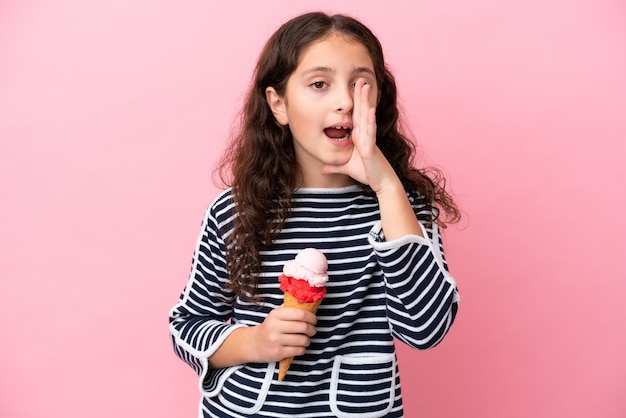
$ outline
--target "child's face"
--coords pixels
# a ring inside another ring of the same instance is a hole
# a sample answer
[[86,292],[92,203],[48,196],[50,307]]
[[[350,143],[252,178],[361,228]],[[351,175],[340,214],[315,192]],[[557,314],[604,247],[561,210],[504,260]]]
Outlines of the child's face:
[[375,107],[379,93],[372,61],[368,52],[362,44],[341,34],[331,34],[330,36],[314,43],[303,51],[299,64],[288,80],[284,98],[268,92],[268,101],[278,122],[289,127],[294,139],[295,154],[304,175],[304,187],[338,187],[353,183],[348,177],[341,175],[321,175],[321,167],[326,164],[337,165],[345,164],[349,159],[353,150],[350,133],[352,129],[353,92],[356,81],[361,78],[371,86],[369,101],[370,106]]

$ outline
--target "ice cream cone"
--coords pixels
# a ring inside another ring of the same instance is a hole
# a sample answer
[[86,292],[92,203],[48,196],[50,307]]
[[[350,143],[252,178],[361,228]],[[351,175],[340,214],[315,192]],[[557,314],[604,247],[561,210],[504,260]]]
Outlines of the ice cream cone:
[[[326,293],[325,285],[328,280],[327,270],[328,266],[327,260],[323,253],[316,249],[312,248],[307,248],[302,250],[296,255],[295,259],[287,261],[283,268],[283,274],[279,276],[280,288],[284,293],[283,307],[293,307],[305,310],[315,314],[320,304]],[[279,373],[278,380],[283,381],[294,357],[289,357],[279,361]]]
[[[294,307],[308,311],[315,314],[321,302],[321,299],[314,302],[306,303],[308,302],[298,302],[296,298],[288,292],[284,292],[284,302],[283,306],[288,307]],[[289,358],[282,359],[279,364],[279,373],[278,380],[282,382],[289,368],[294,358],[295,357],[287,357]]]

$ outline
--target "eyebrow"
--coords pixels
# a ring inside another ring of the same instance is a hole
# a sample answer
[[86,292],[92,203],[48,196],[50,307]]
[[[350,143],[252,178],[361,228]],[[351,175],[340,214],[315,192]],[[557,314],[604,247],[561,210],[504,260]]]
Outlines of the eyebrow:
[[[314,67],[304,72],[302,76],[307,76],[313,73],[319,72],[332,73],[336,72],[333,68],[320,66],[318,67]],[[375,77],[374,71],[367,67],[357,67],[351,72],[354,74],[358,74],[365,73]]]

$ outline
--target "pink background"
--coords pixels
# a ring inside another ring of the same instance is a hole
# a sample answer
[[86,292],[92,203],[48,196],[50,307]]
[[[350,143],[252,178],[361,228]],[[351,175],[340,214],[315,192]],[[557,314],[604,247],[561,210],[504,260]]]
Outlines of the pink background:
[[[234,2],[142,0],[61,0],[53,2],[6,0],[0,3],[0,326],[0,417],[193,417],[198,400],[196,375],[174,355],[169,343],[167,316],[187,279],[193,249],[203,212],[217,192],[210,171],[224,144],[263,42],[284,20],[308,9],[311,2],[276,1]],[[566,417],[623,418],[626,414],[625,194],[626,120],[626,4],[622,1],[388,1],[315,1],[311,7],[358,16],[379,35],[396,76],[410,124],[423,149],[422,162],[441,166],[466,216],[463,223],[446,230],[448,260],[463,293],[459,317],[447,339],[433,351],[416,352],[399,345],[407,417]]]

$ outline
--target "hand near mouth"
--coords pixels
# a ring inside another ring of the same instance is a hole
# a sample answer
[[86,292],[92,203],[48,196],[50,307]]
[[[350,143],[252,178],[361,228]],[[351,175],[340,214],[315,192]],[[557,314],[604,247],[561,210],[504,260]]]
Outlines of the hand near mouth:
[[358,79],[354,89],[354,103],[352,119],[353,127],[351,134],[353,149],[350,159],[344,165],[325,165],[322,169],[322,174],[332,174],[336,173],[345,174],[363,184],[367,184],[377,193],[381,192],[389,181],[394,182],[399,181],[395,172],[376,144],[376,132],[377,128],[375,117],[376,108],[370,105],[369,98],[371,86],[362,79]]
[[380,210],[381,223],[386,241],[411,234],[423,237],[423,233],[402,184],[393,168],[376,144],[376,134],[375,107],[370,104],[368,98],[371,87],[361,79],[356,82],[354,93],[353,126],[351,137],[353,144],[353,150],[350,158],[346,164],[340,165],[324,165],[321,173],[339,173],[347,175],[364,184],[368,184],[376,194]]

